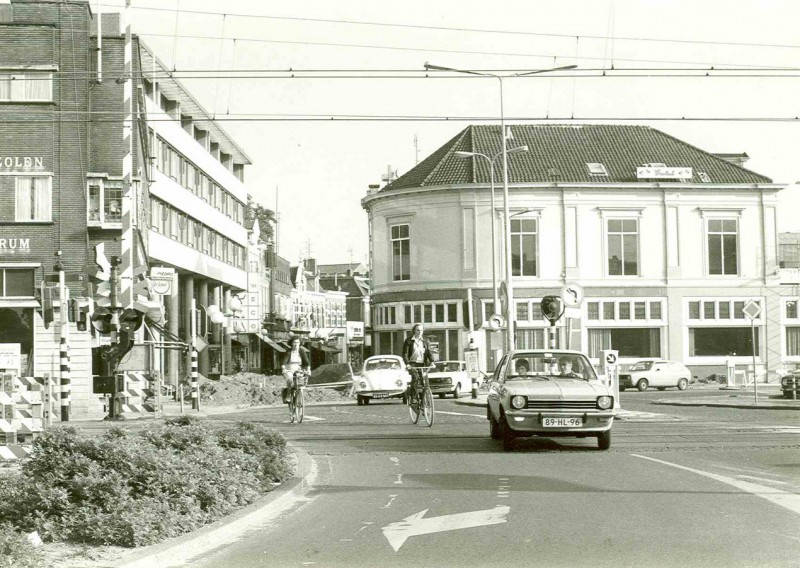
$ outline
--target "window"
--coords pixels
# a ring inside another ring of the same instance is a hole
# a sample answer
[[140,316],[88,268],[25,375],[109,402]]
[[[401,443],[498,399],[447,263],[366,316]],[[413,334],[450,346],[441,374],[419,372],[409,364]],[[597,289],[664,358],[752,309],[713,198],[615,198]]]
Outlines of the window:
[[16,209],[15,218],[17,222],[34,221],[51,221],[51,178],[47,176],[15,176]]
[[786,356],[800,357],[800,327],[786,327]]
[[608,176],[608,172],[606,166],[602,163],[586,163],[588,171],[590,176]]
[[516,302],[516,319],[519,321],[529,321],[530,317],[529,303],[526,301]]
[[5,297],[33,297],[35,289],[34,277],[35,273],[34,269],[16,269],[6,268],[0,270],[0,296]]
[[619,356],[635,358],[640,357],[661,357],[661,330],[657,328],[617,328],[595,329],[588,329],[589,351],[589,357],[600,357],[601,351],[605,349],[615,349],[619,351]]
[[18,101],[33,102],[48,102],[52,101],[52,73],[9,73],[0,73],[0,101],[5,102],[14,102]]
[[620,275],[629,276],[638,274],[638,219],[609,219],[607,223],[608,255],[608,274],[613,276]]
[[[753,350],[752,334],[750,327],[701,327],[689,329],[689,356],[753,356]],[[755,339],[755,351],[758,356],[759,333],[757,329]]]
[[785,317],[789,319],[798,319],[798,304],[796,300],[788,300],[785,305]]
[[511,219],[511,239],[512,273],[515,276],[537,276],[537,265],[536,258],[538,231],[538,219]]
[[122,213],[121,206],[122,202],[123,186],[121,180],[114,180],[94,179],[88,181],[88,189],[87,196],[88,202],[87,211],[89,224],[95,226],[111,223],[121,223],[122,217]]
[[736,219],[709,219],[707,227],[708,271],[709,275],[738,275],[738,231]]
[[453,323],[457,322],[457,304],[453,303],[448,303],[447,306],[448,322]]
[[410,232],[408,224],[392,225],[391,228],[392,261],[393,277],[393,281],[406,281],[410,280]]

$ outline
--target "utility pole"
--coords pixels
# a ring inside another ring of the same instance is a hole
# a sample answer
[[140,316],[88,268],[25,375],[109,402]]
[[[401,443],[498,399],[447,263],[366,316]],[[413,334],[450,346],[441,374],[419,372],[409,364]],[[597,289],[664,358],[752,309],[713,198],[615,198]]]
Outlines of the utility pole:
[[64,265],[61,259],[61,251],[57,251],[54,270],[58,272],[59,284],[60,318],[60,386],[61,422],[68,422],[70,417],[71,391],[71,373],[69,353],[69,330],[68,307],[68,290],[66,285]]

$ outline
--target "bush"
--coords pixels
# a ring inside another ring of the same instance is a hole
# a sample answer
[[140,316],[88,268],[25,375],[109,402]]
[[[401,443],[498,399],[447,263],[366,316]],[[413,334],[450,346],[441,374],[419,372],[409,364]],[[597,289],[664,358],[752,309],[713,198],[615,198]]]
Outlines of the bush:
[[24,465],[21,473],[0,486],[0,522],[10,523],[27,532],[38,530],[43,539],[126,546],[146,545],[193,530],[251,502],[291,474],[284,437],[259,425],[242,424],[216,431],[196,420],[182,417],[134,434],[116,426],[98,438],[84,437],[73,427],[54,428],[36,440],[31,459]]
[[44,566],[44,558],[40,550],[32,545],[28,540],[26,536],[14,530],[12,526],[0,523],[0,568],[38,568]]

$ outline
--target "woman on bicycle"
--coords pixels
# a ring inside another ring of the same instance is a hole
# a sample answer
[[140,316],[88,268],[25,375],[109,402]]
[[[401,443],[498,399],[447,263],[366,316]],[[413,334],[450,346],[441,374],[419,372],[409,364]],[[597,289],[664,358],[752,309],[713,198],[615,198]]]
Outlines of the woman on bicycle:
[[281,369],[286,382],[286,388],[282,390],[283,402],[288,404],[290,402],[289,397],[290,390],[293,386],[293,378],[294,372],[301,369],[310,372],[310,361],[307,355],[306,350],[302,348],[300,338],[296,336],[292,336],[289,341],[290,350],[283,356]]
[[406,339],[403,345],[402,356],[412,376],[412,387],[416,385],[416,380],[421,377],[421,373],[420,369],[429,367],[434,361],[428,342],[423,337],[423,327],[421,323],[415,323],[412,329],[412,335]]

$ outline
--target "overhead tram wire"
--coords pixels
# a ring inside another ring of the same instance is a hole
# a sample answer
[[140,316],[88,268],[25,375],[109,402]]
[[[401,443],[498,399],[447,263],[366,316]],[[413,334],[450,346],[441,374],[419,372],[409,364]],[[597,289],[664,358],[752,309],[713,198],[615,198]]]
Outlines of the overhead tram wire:
[[[266,14],[220,12],[188,9],[180,10],[154,7],[136,6],[134,10],[149,11],[180,12],[188,14],[236,17],[251,19],[266,19],[282,21],[292,21],[318,23],[334,23],[350,25],[401,28],[405,29],[426,30],[439,32],[444,31],[493,34],[561,38],[567,38],[571,39],[577,36],[583,39],[642,42],[715,45],[723,46],[792,49],[799,49],[800,45],[792,44],[776,44],[749,42],[703,40],[693,40],[670,38],[654,38],[631,36],[618,36],[612,37],[587,34],[563,34],[548,32],[534,32],[518,30],[502,30],[409,24],[316,18],[264,15]],[[100,3],[102,7],[109,7],[122,8],[122,5]]]

